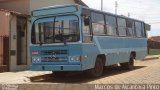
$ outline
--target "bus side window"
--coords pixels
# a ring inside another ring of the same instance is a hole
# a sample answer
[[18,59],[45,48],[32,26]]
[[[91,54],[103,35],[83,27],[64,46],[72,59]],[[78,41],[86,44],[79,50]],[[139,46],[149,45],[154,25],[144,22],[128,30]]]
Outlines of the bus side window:
[[91,14],[92,24],[93,34],[96,35],[105,35],[106,34],[105,27],[104,15],[100,13],[92,12]]
[[87,43],[91,42],[92,38],[90,26],[90,18],[87,16],[83,16],[83,21],[82,19],[83,23],[83,42]]
[[126,20],[122,18],[117,18],[118,26],[119,37],[120,36],[126,36],[127,35],[126,28]]
[[141,22],[137,22],[136,20],[135,24],[135,28],[137,37],[142,37],[143,36],[142,31],[142,27]]
[[134,27],[134,21],[132,20],[128,20],[130,19],[126,20],[127,33],[127,36],[134,37],[135,36]]
[[106,21],[107,35],[117,36],[117,34],[116,27],[117,29],[116,17],[108,15],[105,15]]

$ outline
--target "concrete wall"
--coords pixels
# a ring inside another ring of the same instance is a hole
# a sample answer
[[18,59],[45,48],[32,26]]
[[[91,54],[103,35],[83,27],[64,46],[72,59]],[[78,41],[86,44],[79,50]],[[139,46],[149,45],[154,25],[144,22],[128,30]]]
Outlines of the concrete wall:
[[27,61],[27,65],[17,65],[17,47],[18,49],[17,44],[17,32],[16,34],[17,30],[17,16],[15,15],[10,15],[11,26],[9,27],[11,28],[10,33],[10,49],[11,51],[15,51],[15,55],[10,55],[10,71],[19,71],[29,69],[29,65],[30,65],[29,61]]
[[52,6],[59,5],[64,5],[71,4],[75,4],[74,0],[30,0],[30,11],[44,7]]
[[[29,14],[29,5],[30,7],[29,2],[31,0],[4,0],[6,1],[1,1],[0,4],[0,8],[3,9],[10,10],[18,12],[25,14]],[[38,1],[39,0],[37,0],[37,1]]]
[[[17,43],[16,38],[16,24],[17,26],[16,21],[16,16],[12,15],[10,15],[10,19],[11,23],[10,21],[11,24],[10,29],[11,27],[10,34],[11,34],[10,37],[10,50],[17,52],[16,51],[16,47],[17,49],[16,45],[16,41]],[[17,60],[16,53],[14,54],[16,55],[11,55],[10,58],[10,71],[15,71],[17,63],[16,60]]]
[[[29,48],[30,44],[31,38],[30,40],[31,35],[30,37],[31,31],[31,22],[28,21],[27,24],[28,22],[27,26],[28,24],[27,28],[28,26],[27,31],[27,61],[28,59],[27,63],[30,65],[31,65],[31,61],[30,52],[30,46]],[[30,67],[29,65],[28,67]]]

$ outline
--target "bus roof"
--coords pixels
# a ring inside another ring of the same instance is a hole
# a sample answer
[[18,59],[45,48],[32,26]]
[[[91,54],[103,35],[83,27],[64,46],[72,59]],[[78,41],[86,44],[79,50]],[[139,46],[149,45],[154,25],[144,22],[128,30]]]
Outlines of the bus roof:
[[53,5],[55,6],[50,6],[44,7],[37,9],[33,10],[32,12],[43,10],[50,9],[58,8],[71,6],[78,6],[76,5]]
[[96,12],[102,13],[114,16],[123,18],[127,19],[136,20],[134,21],[144,22],[144,21],[132,18],[127,17],[123,15],[118,15],[108,12],[94,9],[83,6],[81,6],[82,8]]
[[51,6],[45,7],[35,10],[32,11],[32,16],[36,17],[37,16],[42,16],[49,15],[58,14],[67,13],[79,11],[78,10],[77,6],[79,5],[57,5],[55,6]]
[[[40,17],[41,16],[40,12],[41,13],[45,11],[51,10],[59,8],[69,7],[74,7],[78,10],[74,10],[70,11],[72,12],[79,10],[76,8],[79,7],[89,10],[96,12],[97,12],[110,15],[123,18],[127,19],[136,20],[134,21],[145,22],[137,19],[127,17],[122,15],[118,15],[111,13],[98,10],[86,7],[87,6],[77,5],[79,4],[75,4],[73,5],[61,5],[51,6],[45,7],[38,9],[32,11],[32,16],[38,16],[38,13]],[[45,15],[44,12],[43,15]],[[71,8],[67,8],[70,9],[71,9]],[[64,13],[66,13],[65,11]],[[72,9],[73,9],[74,8],[72,8]],[[46,15],[47,15],[47,14],[46,13]]]

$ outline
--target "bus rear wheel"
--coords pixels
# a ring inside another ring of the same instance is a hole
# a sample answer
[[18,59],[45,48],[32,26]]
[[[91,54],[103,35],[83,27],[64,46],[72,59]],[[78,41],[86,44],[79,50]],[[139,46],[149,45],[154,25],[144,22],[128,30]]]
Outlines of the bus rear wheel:
[[134,69],[134,60],[135,56],[134,58],[132,53],[129,60],[129,62],[121,63],[120,64],[122,68],[126,70],[130,70]]
[[87,71],[87,74],[92,77],[98,77],[102,75],[103,71],[103,66],[104,68],[102,60],[100,57],[97,57],[96,62],[94,68],[91,69]]

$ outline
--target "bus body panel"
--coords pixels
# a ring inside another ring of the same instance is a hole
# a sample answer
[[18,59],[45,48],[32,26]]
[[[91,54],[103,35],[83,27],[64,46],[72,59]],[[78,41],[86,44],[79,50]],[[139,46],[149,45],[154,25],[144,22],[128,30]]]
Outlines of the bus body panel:
[[[83,48],[82,50],[84,55],[88,55],[88,58],[84,61],[82,63],[82,69],[85,70],[92,68],[94,68],[96,58],[98,55],[102,55],[102,54],[106,56],[106,59],[105,66],[107,66],[120,63],[128,62],[131,52],[136,52],[136,59],[138,60],[142,60],[147,54],[147,39],[143,38],[134,38],[120,37],[102,36],[96,36],[95,35],[93,43],[89,43],[83,44]],[[140,44],[137,44],[138,43]]]
[[60,64],[62,65],[32,65],[31,67],[32,71],[82,71],[81,65],[66,65]]
[[101,52],[98,50],[98,49],[97,45],[94,43],[85,43],[82,45],[82,49],[83,55],[87,55],[87,58],[83,61],[82,62],[82,70],[86,70],[89,69],[94,68],[95,63],[97,55]]
[[119,37],[103,36],[96,36],[95,39],[97,45],[100,52],[100,54],[102,54],[106,55],[106,61],[105,65],[108,66],[106,65],[111,65],[119,63],[128,62],[129,60],[129,59],[131,52],[136,52],[136,59],[141,60],[147,55],[147,39],[145,38],[140,38],[124,37]]

